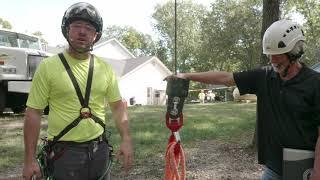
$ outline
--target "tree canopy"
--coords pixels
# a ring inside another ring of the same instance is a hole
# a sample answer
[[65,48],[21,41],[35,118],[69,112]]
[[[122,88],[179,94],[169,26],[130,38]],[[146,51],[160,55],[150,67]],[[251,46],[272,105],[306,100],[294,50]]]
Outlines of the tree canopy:
[[139,32],[135,29],[132,27],[127,26],[123,27],[119,26],[108,26],[105,30],[104,28],[102,39],[109,39],[114,38],[118,40],[131,52],[136,56],[152,56],[156,55],[156,49],[155,44],[150,35]]
[[[175,6],[174,2],[169,1],[167,4],[161,5],[156,6],[154,14],[152,16],[155,21],[154,26],[157,32],[159,33],[162,44],[168,50],[166,55],[167,59],[163,61],[173,64],[174,57],[174,52],[175,32],[177,37],[176,43],[177,53],[177,60],[178,71],[183,72],[190,71],[194,60],[196,59],[196,55],[200,45],[201,45],[201,23],[207,12],[204,6],[199,4],[196,4],[189,0],[181,2],[177,3],[177,16],[175,21]],[[173,70],[173,66],[169,66],[170,69]],[[176,30],[175,28],[175,24],[176,22]]]
[[[178,69],[181,71],[207,71],[212,70],[239,71],[251,69],[255,67],[267,64],[267,59],[262,60],[260,59],[262,51],[261,43],[263,34],[266,28],[273,22],[281,18],[288,18],[297,21],[300,15],[304,20],[303,27],[306,33],[308,50],[304,56],[304,62],[309,65],[316,63],[320,54],[319,48],[320,42],[317,40],[320,35],[320,4],[319,0],[310,0],[306,1],[298,0],[289,0],[285,1],[279,0],[264,0],[263,2],[258,0],[219,0],[213,1],[210,8],[206,8],[190,0],[177,1],[177,53]],[[174,49],[174,2],[168,2],[157,6],[153,15],[155,22],[154,27],[158,33],[162,45],[168,50],[166,56],[162,57],[162,61],[172,64]],[[171,64],[170,68],[173,69]]]
[[[198,1],[190,0],[177,0],[177,11],[175,14],[175,5],[172,0],[156,6],[152,15],[152,24],[156,33],[156,37],[138,31],[132,27],[108,26],[104,29],[102,39],[116,38],[118,40],[136,56],[157,56],[169,69],[174,70],[175,44],[175,32],[177,36],[176,42],[176,59],[179,72],[207,71],[212,70],[235,71],[239,71],[251,69],[257,66],[266,65],[268,61],[262,53],[261,43],[263,34],[265,30],[271,23],[280,18],[289,18],[295,20],[303,19],[301,23],[305,31],[307,48],[304,58],[304,62],[308,65],[312,65],[319,61],[320,53],[320,42],[318,39],[320,35],[320,4],[319,0],[265,0],[261,1],[257,0],[214,0],[209,7],[196,3]],[[12,29],[10,22],[0,18],[0,23],[3,28]],[[39,31],[34,33],[41,37],[43,34]]]
[[320,43],[319,39],[320,35],[320,16],[319,18],[320,10],[320,4],[319,0],[309,0],[305,1],[299,0],[292,0],[287,2],[286,3],[287,7],[286,10],[286,14],[289,14],[293,12],[297,14],[294,15],[300,15],[304,19],[304,23],[303,24],[306,37],[307,50],[305,55],[304,58],[305,63],[312,65],[318,62],[319,62],[320,52]]
[[8,29],[12,29],[12,26],[10,22],[1,18],[0,19],[0,24],[2,27],[3,28]]

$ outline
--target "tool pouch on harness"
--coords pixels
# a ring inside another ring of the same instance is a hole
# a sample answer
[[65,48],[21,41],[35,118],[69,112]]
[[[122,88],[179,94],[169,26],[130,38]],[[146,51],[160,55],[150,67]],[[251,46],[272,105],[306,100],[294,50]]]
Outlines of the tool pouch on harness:
[[41,173],[45,180],[50,180],[52,176],[53,170],[53,162],[51,157],[52,148],[49,144],[47,138],[41,138],[41,144],[39,147],[37,156],[37,160],[40,167]]

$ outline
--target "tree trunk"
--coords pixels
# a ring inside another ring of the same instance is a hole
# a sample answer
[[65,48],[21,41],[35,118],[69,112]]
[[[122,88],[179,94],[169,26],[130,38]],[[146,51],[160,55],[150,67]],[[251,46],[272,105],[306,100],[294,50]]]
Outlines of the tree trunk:
[[[274,22],[278,20],[279,20],[281,12],[280,11],[280,4],[281,0],[263,0],[263,16],[262,20],[261,39],[261,44],[262,42],[262,41],[264,33],[269,26]],[[263,54],[261,50],[260,65],[267,65],[268,61],[267,57],[264,55]]]
[[[280,6],[281,0],[263,0],[263,16],[262,20],[261,39],[261,44],[262,42],[262,41],[264,33],[269,26],[274,22],[278,20],[279,20],[281,12],[280,11]],[[260,65],[260,66],[264,66],[268,64],[268,60],[269,61],[265,55],[264,56],[261,48]],[[257,130],[257,126],[256,126],[254,134],[252,141],[252,145],[253,147],[257,147],[257,140],[256,142],[257,134],[256,136]]]

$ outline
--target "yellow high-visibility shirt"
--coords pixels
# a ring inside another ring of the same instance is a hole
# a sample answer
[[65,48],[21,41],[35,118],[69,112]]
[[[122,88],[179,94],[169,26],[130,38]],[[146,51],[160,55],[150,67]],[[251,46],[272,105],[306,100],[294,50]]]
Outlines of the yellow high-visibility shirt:
[[[46,58],[42,61],[37,69],[33,78],[32,84],[27,102],[27,106],[36,109],[43,109],[49,104],[50,110],[48,117],[48,139],[52,140],[53,136],[57,136],[65,127],[78,117],[81,106],[74,87],[69,76],[58,55]],[[101,119],[105,122],[105,106],[106,102],[115,102],[121,100],[121,97],[118,86],[117,78],[110,64],[94,55],[94,66],[93,75],[89,105],[93,114]],[[103,131],[103,127],[93,121],[91,118],[81,120],[79,124],[60,139],[62,141],[67,141],[84,142],[98,137]],[[64,55],[79,85],[82,94],[84,97],[87,80],[89,67],[89,59],[83,60],[79,60],[72,58],[65,50]]]

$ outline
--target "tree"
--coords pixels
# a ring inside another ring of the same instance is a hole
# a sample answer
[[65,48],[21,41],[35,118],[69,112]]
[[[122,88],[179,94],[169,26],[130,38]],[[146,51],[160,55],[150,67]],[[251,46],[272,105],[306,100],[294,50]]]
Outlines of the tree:
[[3,28],[8,29],[12,29],[12,26],[9,21],[5,20],[4,21],[1,17],[0,20],[0,24],[2,27]]
[[126,26],[124,27],[114,25],[112,26],[107,26],[103,31],[101,39],[102,40],[110,39],[114,38],[118,40],[120,40],[123,35],[123,34],[130,28]]
[[[263,37],[264,33],[269,26],[274,22],[278,20],[279,20],[281,12],[280,11],[280,1],[282,0],[263,0],[263,13],[261,33],[261,40]],[[261,65],[266,65],[268,62],[268,60],[266,56],[262,54],[262,51],[261,52],[261,56],[260,61]]]
[[[281,12],[280,9],[280,1],[282,0],[263,0],[263,17],[261,33],[261,39],[263,39],[263,36],[267,28],[274,22],[278,20],[279,20]],[[260,61],[261,65],[265,65],[267,64],[269,60],[268,59],[265,55],[262,54],[262,50],[261,52],[262,56],[261,54]],[[252,145],[253,147],[257,147],[257,127],[256,125],[254,135],[252,141]]]
[[290,12],[293,12],[298,14],[302,16],[304,20],[303,28],[305,33],[306,37],[307,50],[304,56],[304,62],[309,65],[313,65],[319,61],[320,53],[320,44],[319,40],[320,32],[320,16],[319,18],[320,10],[320,4],[319,0],[310,0],[306,1],[296,0],[290,0],[292,1],[287,1],[286,6],[286,10],[290,16]]
[[155,55],[155,46],[153,41],[150,35],[144,34],[141,33],[132,28],[130,28],[122,35],[121,40],[121,42],[133,52],[136,56],[148,56]]
[[156,44],[156,49],[155,56],[157,56],[166,66],[167,67],[172,70],[175,68],[173,68],[173,64],[170,60],[169,62],[168,60],[170,56],[170,53],[168,48],[167,47],[166,42],[162,40],[159,40],[155,42]]
[[41,43],[42,47],[42,49],[46,51],[48,46],[48,42],[44,39],[43,34],[41,31],[37,31],[33,33],[32,34],[40,38]]
[[156,54],[155,44],[150,35],[139,32],[135,29],[132,27],[127,26],[123,27],[119,26],[108,26],[103,32],[102,40],[103,39],[109,39],[114,38],[118,40],[136,56],[152,56]]
[[259,1],[255,0],[238,1],[236,0],[217,0],[212,5],[211,10],[206,17],[202,24],[202,33],[201,37],[202,41],[197,60],[199,60],[193,65],[197,71],[220,70],[229,71],[246,70],[255,67],[259,58],[259,52],[261,48],[259,32],[261,27],[256,25],[261,23],[261,5]]
[[41,43],[49,44],[48,43],[43,37],[43,33],[41,31],[37,31],[33,33],[32,34],[39,37],[41,41]]
[[[178,71],[183,72],[190,71],[190,68],[193,63],[192,63],[195,59],[195,55],[199,45],[200,45],[200,34],[201,22],[204,16],[206,11],[204,6],[199,4],[195,4],[190,0],[176,2],[177,6],[176,29],[175,26],[175,5],[171,0],[165,4],[156,6],[155,11],[152,16],[155,21],[154,26],[156,30],[159,34],[162,47],[165,46],[168,50],[168,56],[167,62],[173,64],[175,48],[175,33],[177,34],[176,45],[177,57],[176,62],[177,60]],[[173,66],[169,66],[170,69],[173,70]]]

